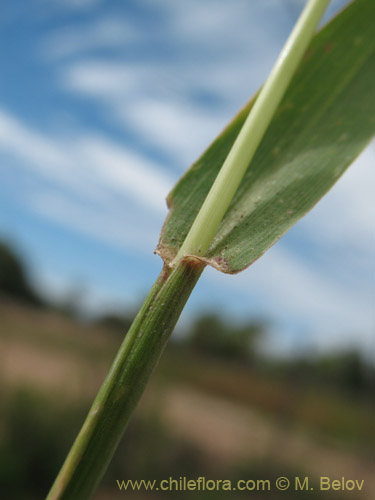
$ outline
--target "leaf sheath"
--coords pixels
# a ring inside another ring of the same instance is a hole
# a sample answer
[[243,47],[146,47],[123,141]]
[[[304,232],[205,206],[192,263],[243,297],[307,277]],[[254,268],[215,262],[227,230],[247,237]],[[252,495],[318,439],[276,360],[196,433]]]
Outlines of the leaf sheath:
[[188,298],[203,270],[204,265],[195,259],[185,259],[172,271],[165,266],[156,281],[134,321],[91,408],[82,428],[46,500],[85,500],[90,498],[105,471],[122,436],[132,413],[142,394],[149,378],[161,355]]

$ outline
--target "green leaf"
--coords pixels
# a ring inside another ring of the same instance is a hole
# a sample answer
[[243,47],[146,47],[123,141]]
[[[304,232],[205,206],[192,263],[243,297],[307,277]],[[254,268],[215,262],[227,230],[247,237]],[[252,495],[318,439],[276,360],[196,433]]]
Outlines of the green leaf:
[[[375,132],[374,65],[375,57],[375,40],[372,23],[375,13],[375,2],[371,0],[355,0],[315,36],[276,113],[230,205],[206,254],[197,258],[226,273],[235,273],[244,269],[258,258],[319,201],[367,144]],[[250,110],[256,97],[251,100],[180,180],[168,196],[169,214],[163,228],[157,250],[167,265],[171,265]]]

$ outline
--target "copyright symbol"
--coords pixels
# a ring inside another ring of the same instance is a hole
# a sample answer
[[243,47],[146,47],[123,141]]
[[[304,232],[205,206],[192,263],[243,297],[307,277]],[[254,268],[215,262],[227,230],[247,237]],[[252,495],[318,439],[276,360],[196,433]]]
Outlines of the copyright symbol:
[[278,490],[283,491],[287,490],[289,488],[290,484],[290,482],[288,478],[284,477],[279,477],[276,481],[276,486]]

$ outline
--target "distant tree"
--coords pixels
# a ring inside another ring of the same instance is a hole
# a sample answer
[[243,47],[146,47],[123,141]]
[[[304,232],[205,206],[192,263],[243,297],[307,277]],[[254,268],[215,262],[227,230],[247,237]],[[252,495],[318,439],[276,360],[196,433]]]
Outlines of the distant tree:
[[127,333],[133,321],[131,317],[117,315],[113,313],[109,313],[101,317],[97,320],[97,324],[104,327],[117,332],[122,336]]
[[255,342],[264,330],[264,325],[254,322],[239,326],[225,323],[219,316],[212,314],[208,314],[198,318],[193,326],[189,339],[190,344],[194,350],[206,355],[228,360],[244,361],[249,361],[253,358],[255,347]]
[[365,364],[359,352],[355,350],[348,350],[343,352],[325,356],[318,360],[316,366],[317,371],[328,380],[330,384],[340,387],[345,390],[358,394],[362,393],[370,388],[370,381],[367,376],[367,372]]
[[29,283],[26,271],[21,259],[11,247],[4,242],[0,242],[0,292],[24,301],[34,305],[41,305],[42,301],[33,290]]
[[374,384],[371,378],[371,369],[366,363],[362,355],[358,351],[353,349],[340,352],[327,353],[314,358],[309,358],[299,357],[277,363],[273,361],[273,368],[277,368],[277,374],[286,378],[291,387],[319,386],[344,391],[353,395],[373,394]]

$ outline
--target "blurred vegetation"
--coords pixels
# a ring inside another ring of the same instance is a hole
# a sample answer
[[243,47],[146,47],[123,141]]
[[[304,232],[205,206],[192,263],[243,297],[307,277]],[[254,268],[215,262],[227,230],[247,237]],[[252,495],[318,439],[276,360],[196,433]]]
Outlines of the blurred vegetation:
[[133,320],[133,318],[129,316],[121,316],[117,314],[113,313],[109,313],[102,316],[96,320],[96,324],[107,329],[117,333],[123,337],[125,333],[129,330]]
[[21,259],[10,245],[5,242],[0,242],[0,292],[4,293],[19,300],[23,301],[32,305],[38,306],[42,305],[42,301],[30,284],[26,269]]
[[[326,445],[367,461],[374,459],[375,440],[374,413],[374,380],[371,367],[356,350],[282,360],[259,357],[256,344],[267,332],[267,323],[254,320],[243,324],[226,321],[215,313],[202,315],[194,321],[186,336],[176,336],[167,348],[145,397],[105,477],[98,500],[116,498],[122,494],[116,490],[115,479],[161,479],[184,476],[192,478],[203,476],[214,479],[275,478],[280,475],[305,477],[309,471],[309,461],[292,465],[278,461],[278,450],[284,447],[273,440],[262,458],[237,458],[220,465],[220,457],[204,449],[203,445],[173,433],[163,415],[163,399],[171,388],[186,387],[208,398],[214,397],[234,406],[238,412],[252,410],[265,420],[276,436],[299,435],[308,436],[323,449]],[[0,500],[32,500],[44,497],[72,442],[131,321],[130,315],[119,316],[110,313],[90,323],[76,322],[76,313],[66,314],[39,299],[31,287],[23,260],[6,243],[0,243]],[[290,490],[287,498],[327,498],[322,492],[294,492]],[[179,497],[207,498],[207,492],[178,492]],[[285,498],[285,493],[271,492],[257,493],[257,498]],[[210,498],[227,498],[226,492],[209,492]],[[138,498],[161,498],[141,492],[132,495]],[[171,492],[168,496],[175,497],[177,492]],[[233,491],[230,498],[238,498]]]
[[43,498],[54,475],[61,464],[63,454],[67,452],[88,407],[79,406],[69,401],[69,405],[51,404],[34,390],[25,388],[18,388],[15,392],[8,394],[1,394],[2,406],[0,417],[2,431],[0,446],[0,474],[1,498],[5,500]]
[[[2,433],[0,444],[0,483],[2,500],[39,500],[45,497],[58,469],[63,461],[88,409],[88,402],[74,403],[57,399],[53,401],[30,387],[23,387],[11,394],[1,394],[4,404],[0,416],[1,428],[7,431]],[[195,447],[184,440],[172,436],[154,408],[151,412],[136,416],[129,426],[125,441],[121,443],[103,480],[99,493],[112,491],[113,498],[121,498],[121,494],[116,488],[116,479],[122,478],[162,480],[171,477],[178,479],[181,477],[196,478],[203,476],[210,479],[229,479],[233,484],[242,478],[270,479],[272,486],[280,474],[280,465],[271,460],[243,461],[233,464],[223,472],[218,473],[215,462],[210,461]],[[187,498],[192,496],[199,499],[212,498],[227,498],[228,493],[224,491],[200,491],[163,492],[163,496]],[[288,494],[288,498],[328,499],[330,496],[318,491],[314,493],[303,491],[296,492],[291,490]],[[272,491],[261,492],[257,493],[257,498],[283,499],[286,495],[272,487]],[[302,467],[297,470],[283,467],[283,474],[291,478],[297,476],[304,478],[307,473]],[[161,498],[144,492],[137,492],[136,498]],[[244,492],[231,492],[231,498],[243,498]]]
[[265,329],[264,325],[260,323],[250,323],[239,326],[233,325],[233,323],[226,322],[216,314],[206,314],[198,318],[193,324],[189,335],[187,344],[196,353],[210,357],[242,363],[251,363],[255,357],[255,344]]
[[[0,414],[1,428],[7,431],[2,433],[0,444],[0,484],[2,500],[29,500],[44,498],[76,435],[89,408],[89,402],[83,401],[73,403],[57,398],[53,401],[29,387],[23,387],[10,394],[1,394],[4,405]],[[176,474],[199,475],[202,465],[199,453],[188,445],[170,437],[156,415],[152,412],[141,418],[136,418],[129,427],[126,442],[120,446],[108,471],[104,480],[104,484],[114,489],[116,479],[123,476],[125,470],[127,476],[136,479],[150,478],[163,479],[168,468],[172,463]],[[158,450],[158,455],[150,454],[150,449]]]

